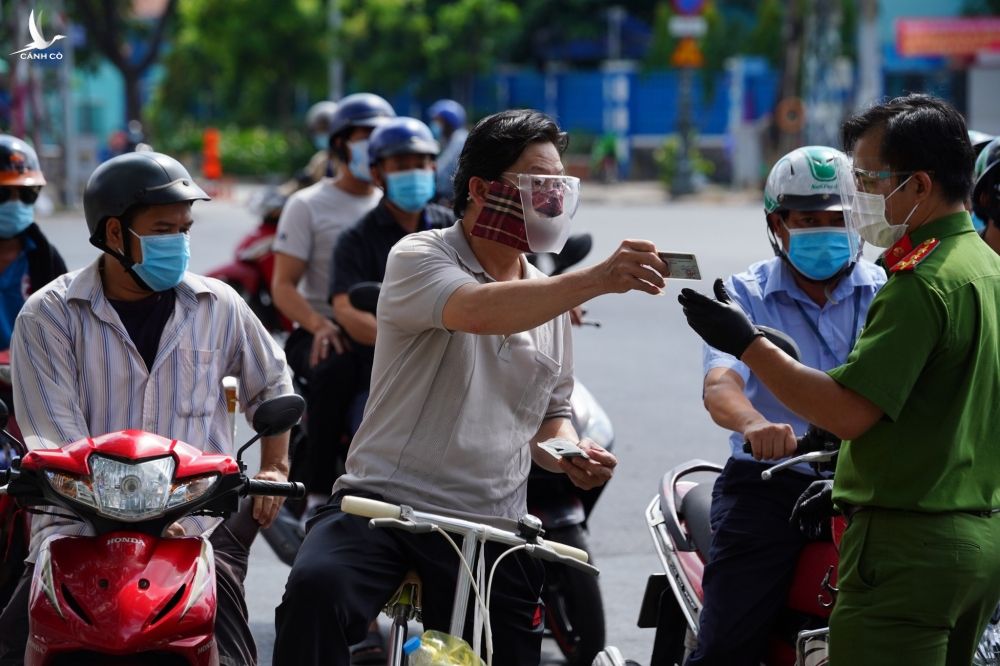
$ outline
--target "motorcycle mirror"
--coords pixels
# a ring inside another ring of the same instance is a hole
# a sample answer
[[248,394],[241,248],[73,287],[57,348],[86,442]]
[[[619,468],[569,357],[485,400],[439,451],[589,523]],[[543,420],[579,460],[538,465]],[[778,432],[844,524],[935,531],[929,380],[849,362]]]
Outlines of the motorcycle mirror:
[[351,304],[355,309],[375,314],[377,309],[377,304],[381,287],[381,282],[360,282],[351,287],[348,291],[349,300]]
[[777,329],[762,325],[758,325],[757,328],[764,333],[764,337],[773,344],[797,361],[801,360],[801,353],[795,341],[785,333]]
[[277,435],[286,432],[299,422],[305,409],[305,401],[300,395],[292,394],[277,397],[263,402],[257,409],[254,415],[252,426],[257,434],[247,442],[238,450],[236,458],[241,470],[245,469],[242,460],[242,455],[246,449],[262,437]]
[[258,407],[254,415],[252,426],[259,436],[272,436],[286,432],[298,423],[305,409],[305,401],[300,395],[290,394],[267,400]]

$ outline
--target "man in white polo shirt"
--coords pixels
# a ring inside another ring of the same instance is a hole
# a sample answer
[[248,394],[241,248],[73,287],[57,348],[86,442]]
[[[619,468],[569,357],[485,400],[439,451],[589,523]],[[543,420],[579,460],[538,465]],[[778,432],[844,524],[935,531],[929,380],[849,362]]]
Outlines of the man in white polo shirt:
[[[330,503],[317,514],[295,561],[276,619],[275,664],[349,664],[348,645],[358,640],[408,569],[416,569],[423,581],[423,622],[426,629],[448,630],[458,559],[441,537],[369,529],[366,520],[340,512],[340,499],[347,494],[366,495],[423,509],[509,523],[526,513],[526,482],[531,461],[569,476],[579,487],[592,488],[608,481],[617,462],[614,456],[586,438],[578,443],[590,459],[556,460],[536,445],[555,436],[580,440],[569,421],[573,366],[569,310],[598,295],[633,290],[660,294],[667,269],[649,241],[626,241],[602,264],[549,278],[528,264],[523,252],[558,251],[565,242],[578,197],[579,180],[565,176],[560,156],[568,140],[551,118],[534,110],[500,112],[481,121],[470,133],[456,173],[456,214],[464,218],[448,229],[413,233],[398,243],[390,254],[378,309],[377,332],[371,391],[365,415]],[[539,597],[543,574],[538,562],[518,552],[500,566],[491,615],[496,664],[538,664],[542,628]]]

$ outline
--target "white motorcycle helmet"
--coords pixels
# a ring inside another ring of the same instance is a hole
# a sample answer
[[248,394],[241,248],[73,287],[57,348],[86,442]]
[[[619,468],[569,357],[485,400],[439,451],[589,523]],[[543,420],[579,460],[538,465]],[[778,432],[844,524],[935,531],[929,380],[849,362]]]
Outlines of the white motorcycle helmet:
[[815,211],[842,210],[838,177],[837,160],[847,158],[840,151],[826,146],[806,146],[794,150],[783,157],[772,167],[765,184],[764,196],[765,212],[770,213],[785,210],[806,210]]
[[[843,178],[850,178],[847,157],[841,151],[825,146],[806,146],[794,150],[781,158],[772,168],[765,184],[764,205],[766,214],[794,211],[845,211]],[[803,235],[789,241],[796,245],[788,250],[795,256],[790,256],[782,247],[773,229],[769,223],[768,238],[775,255],[783,258],[799,273],[812,280],[824,280],[845,270],[850,270],[861,254],[862,243],[855,233],[848,233],[845,246],[838,250],[835,245],[827,245],[821,238],[829,238],[829,233],[819,229],[811,231],[793,231],[789,233]],[[833,268],[834,264],[839,265],[845,255],[847,263],[839,270]]]

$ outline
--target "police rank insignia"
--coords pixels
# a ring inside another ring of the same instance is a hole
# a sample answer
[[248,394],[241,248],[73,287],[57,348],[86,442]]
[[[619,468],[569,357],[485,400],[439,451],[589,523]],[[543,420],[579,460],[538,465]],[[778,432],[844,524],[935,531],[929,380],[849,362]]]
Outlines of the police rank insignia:
[[911,271],[923,261],[940,243],[939,239],[932,238],[923,242],[914,249],[890,268],[891,272]]

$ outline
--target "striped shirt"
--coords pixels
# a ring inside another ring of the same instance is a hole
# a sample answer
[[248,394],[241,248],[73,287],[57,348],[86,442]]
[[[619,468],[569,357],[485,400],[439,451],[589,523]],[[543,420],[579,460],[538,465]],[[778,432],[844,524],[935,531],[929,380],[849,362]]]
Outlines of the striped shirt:
[[[239,400],[250,422],[260,402],[293,391],[283,352],[234,290],[218,280],[187,273],[176,289],[175,309],[164,329],[153,365],[149,370],[102,288],[99,260],[80,270],[61,276],[30,297],[16,320],[11,349],[15,412],[28,448],[53,448],[87,437],[125,429],[139,429],[182,441],[206,451],[234,455],[235,449],[222,386],[223,376],[232,375],[239,380]],[[89,534],[88,525],[42,515],[33,516],[32,561],[39,545],[51,534]],[[205,532],[216,524],[218,520],[187,518],[184,525],[188,534]]]

